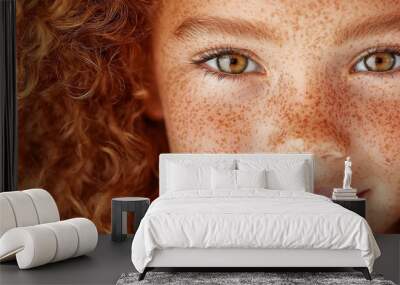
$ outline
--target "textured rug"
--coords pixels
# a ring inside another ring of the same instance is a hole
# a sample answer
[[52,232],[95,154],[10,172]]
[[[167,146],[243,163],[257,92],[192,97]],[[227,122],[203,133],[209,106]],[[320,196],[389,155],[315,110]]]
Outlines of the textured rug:
[[166,284],[177,285],[193,284],[234,285],[258,284],[277,285],[317,284],[332,285],[359,285],[357,284],[396,285],[392,281],[384,280],[382,276],[378,275],[372,275],[373,281],[366,280],[361,273],[357,272],[148,272],[144,280],[138,282],[138,273],[132,273],[122,274],[116,284],[119,285],[153,284],[162,285]]

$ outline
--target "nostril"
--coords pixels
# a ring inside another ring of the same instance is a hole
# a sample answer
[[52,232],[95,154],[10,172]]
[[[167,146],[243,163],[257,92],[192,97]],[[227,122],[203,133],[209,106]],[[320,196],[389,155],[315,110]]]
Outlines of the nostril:
[[341,159],[345,157],[346,156],[343,152],[339,151],[335,151],[333,150],[326,153],[320,154],[319,155],[317,154],[320,158],[325,160],[334,159]]
[[311,148],[314,155],[323,160],[327,161],[341,159],[345,158],[347,154],[346,148],[343,144],[328,137],[324,137],[326,138],[321,138],[319,142],[317,144],[313,144]]
[[321,138],[317,143],[314,141],[309,141],[303,138],[287,138],[281,143],[277,146],[276,151],[281,152],[285,152],[308,153],[312,153],[319,159],[327,161],[341,159],[345,158],[347,153],[345,147],[340,144],[340,143],[333,141],[328,138]]

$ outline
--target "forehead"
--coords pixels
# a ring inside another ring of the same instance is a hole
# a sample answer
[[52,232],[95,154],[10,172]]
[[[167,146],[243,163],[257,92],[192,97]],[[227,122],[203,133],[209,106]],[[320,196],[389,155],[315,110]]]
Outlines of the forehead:
[[208,16],[262,22],[285,35],[299,31],[308,31],[312,33],[318,30],[322,32],[335,28],[345,27],[352,24],[356,21],[388,14],[392,15],[397,12],[400,17],[400,0],[302,0],[300,1],[288,0],[206,0],[202,1],[196,0],[170,0],[162,2],[158,16],[158,24],[162,23],[164,32],[167,29],[172,30],[177,27],[186,19],[192,17],[201,17]]

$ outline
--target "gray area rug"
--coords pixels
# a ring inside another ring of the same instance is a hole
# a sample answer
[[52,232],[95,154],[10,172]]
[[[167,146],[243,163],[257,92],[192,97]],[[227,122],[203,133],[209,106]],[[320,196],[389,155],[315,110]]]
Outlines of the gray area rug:
[[392,281],[384,280],[382,276],[378,275],[372,275],[373,281],[366,280],[361,273],[357,272],[148,272],[144,280],[138,281],[138,273],[132,273],[122,274],[116,284],[118,285],[151,284],[163,285],[164,284],[178,285],[191,284],[211,284],[215,285],[250,284],[286,285],[309,284],[319,284],[338,285],[357,284],[396,285]]

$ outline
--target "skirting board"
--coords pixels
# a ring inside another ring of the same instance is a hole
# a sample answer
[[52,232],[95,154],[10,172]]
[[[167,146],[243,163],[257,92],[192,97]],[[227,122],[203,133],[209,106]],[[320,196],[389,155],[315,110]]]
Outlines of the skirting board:
[[340,250],[318,249],[233,249],[229,248],[225,249],[216,249],[170,248],[172,249],[155,250],[153,259],[146,267],[365,267],[366,265],[359,250]]

